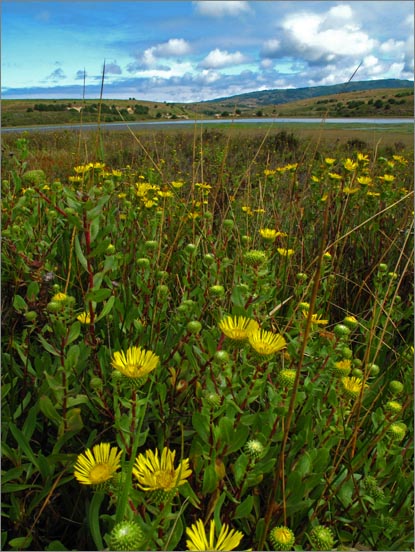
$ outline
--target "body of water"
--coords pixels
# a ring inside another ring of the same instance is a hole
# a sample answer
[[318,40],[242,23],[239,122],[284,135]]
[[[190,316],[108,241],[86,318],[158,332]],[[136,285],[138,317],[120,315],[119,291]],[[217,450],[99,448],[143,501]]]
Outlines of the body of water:
[[193,125],[248,124],[276,125],[281,124],[339,124],[343,125],[347,124],[362,125],[366,128],[372,126],[376,128],[380,125],[385,125],[414,124],[414,120],[410,118],[329,118],[325,119],[313,118],[282,118],[258,118],[216,119],[190,120],[146,121],[122,123],[103,123],[99,125],[95,123],[56,125],[39,125],[28,127],[16,127],[2,128],[1,133],[21,132],[69,130],[79,131],[81,129],[86,131],[95,130],[100,126],[102,130],[126,130],[128,126],[133,129],[138,128],[159,128],[175,126]]

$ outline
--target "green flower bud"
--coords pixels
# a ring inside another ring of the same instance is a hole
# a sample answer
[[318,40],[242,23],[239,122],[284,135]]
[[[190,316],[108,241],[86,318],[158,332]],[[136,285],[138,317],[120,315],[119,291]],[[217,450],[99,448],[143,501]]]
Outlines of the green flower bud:
[[223,297],[225,293],[225,290],[223,286],[221,285],[214,285],[209,288],[209,293],[212,295],[216,297]]
[[113,244],[109,244],[107,248],[105,253],[107,254],[105,255],[111,255],[115,253],[115,246]]
[[203,259],[204,263],[208,266],[210,266],[215,263],[215,258],[213,254],[209,253],[208,253],[204,255]]
[[347,316],[343,319],[343,323],[351,329],[353,329],[357,327],[359,323],[358,322],[358,321],[354,316],[350,315],[348,316]]
[[216,351],[214,355],[214,360],[220,364],[224,364],[228,362],[229,360],[229,356],[228,352],[223,350],[218,350],[220,351]]
[[46,179],[44,171],[39,169],[33,169],[35,170],[30,170],[25,172],[22,178],[23,182],[25,183],[29,183],[35,185],[43,183]]
[[352,376],[362,379],[363,379],[363,372],[362,370],[358,368],[354,368],[352,371]]
[[159,299],[163,299],[166,298],[169,292],[169,289],[167,285],[161,284],[156,287],[157,298]]
[[397,380],[392,380],[389,384],[389,388],[393,395],[400,395],[403,391],[404,387],[403,383]]
[[202,328],[202,324],[198,321],[194,320],[189,322],[188,323],[186,327],[188,332],[192,334],[199,334]]
[[304,282],[307,281],[308,277],[307,274],[303,273],[297,273],[296,277],[300,282]]
[[399,402],[395,401],[388,401],[385,405],[385,410],[394,414],[400,413],[402,409],[402,405]]
[[396,280],[398,278],[398,274],[395,272],[390,272],[389,271],[388,276],[391,280]]
[[157,270],[157,276],[160,280],[164,280],[168,278],[169,274],[167,271],[163,270],[159,270],[158,272]]
[[220,397],[217,393],[213,392],[208,392],[204,395],[205,397],[206,403],[212,408],[216,408],[220,406],[221,401]]
[[353,353],[353,351],[349,348],[345,346],[343,346],[339,351],[343,358],[346,359],[352,359]]
[[34,311],[27,311],[24,315],[27,321],[34,321],[37,317],[37,313]]
[[111,551],[126,551],[141,550],[144,539],[144,536],[141,528],[136,522],[130,521],[123,521],[115,525],[109,536],[109,546]]
[[272,550],[279,551],[287,551],[291,550],[295,542],[295,536],[292,530],[287,527],[283,526],[279,526],[272,529],[269,534],[269,539],[272,546]]
[[368,475],[370,476],[366,476],[363,480],[363,485],[368,494],[374,499],[377,500],[382,499],[384,496],[384,491],[377,485],[377,481],[375,477]]
[[263,264],[267,261],[267,255],[265,251],[255,250],[250,250],[252,251],[247,251],[243,256],[244,261],[250,266],[258,267],[259,266]]
[[143,269],[150,267],[150,261],[148,258],[144,257],[137,259],[137,266],[140,268],[145,268]]
[[334,538],[331,529],[322,525],[318,525],[312,529],[309,536],[310,540],[313,550],[324,551],[331,551],[334,547]]
[[369,363],[367,366],[370,376],[376,376],[379,374],[380,370],[380,369],[378,365],[374,363]]
[[250,439],[245,445],[244,449],[247,455],[256,460],[260,458],[263,455],[264,451],[264,447],[262,443],[260,441],[255,439]]
[[197,248],[195,244],[191,243],[188,243],[185,248],[185,252],[192,255],[195,254]]
[[158,242],[155,240],[147,240],[144,244],[145,248],[148,250],[156,250],[158,247]]
[[230,219],[224,219],[223,222],[223,227],[229,230],[233,229],[234,225],[234,220]]
[[388,265],[384,263],[380,263],[378,266],[378,271],[382,273],[386,273],[388,270]]
[[396,422],[391,424],[388,430],[389,435],[395,440],[399,441],[403,439],[407,431],[407,427],[405,423],[401,422]]
[[50,301],[47,305],[47,310],[52,313],[55,313],[61,311],[64,307],[64,305],[60,302],[54,301]]
[[333,330],[335,334],[338,338],[345,337],[349,336],[349,335],[351,331],[346,325],[342,324],[336,324]]

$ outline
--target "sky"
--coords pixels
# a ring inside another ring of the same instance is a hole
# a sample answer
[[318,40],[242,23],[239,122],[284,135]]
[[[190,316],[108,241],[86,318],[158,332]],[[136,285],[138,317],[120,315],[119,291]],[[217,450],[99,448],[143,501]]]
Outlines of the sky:
[[413,1],[282,1],[278,0],[256,1],[118,1],[53,1],[3,0],[1,8],[1,40],[2,98],[81,98],[98,98],[100,94],[103,66],[105,70],[103,98],[147,100],[161,102],[193,102],[219,98],[259,90],[293,88],[346,83],[360,64],[354,80],[373,80],[387,78],[414,79],[414,50],[413,45],[414,5]]

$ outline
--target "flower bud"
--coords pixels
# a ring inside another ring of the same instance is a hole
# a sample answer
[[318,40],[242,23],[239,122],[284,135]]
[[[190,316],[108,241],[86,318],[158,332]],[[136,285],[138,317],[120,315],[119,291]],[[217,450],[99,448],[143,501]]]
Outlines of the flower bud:
[[279,526],[272,529],[269,534],[269,539],[272,546],[272,550],[279,551],[287,551],[291,550],[295,542],[295,536],[292,530],[287,527],[283,526]]
[[400,395],[403,391],[404,387],[403,383],[397,380],[392,380],[389,384],[389,388],[393,395]]
[[130,521],[122,521],[115,525],[109,536],[109,548],[113,551],[122,551],[141,550],[144,539],[144,536],[141,528],[136,522]]
[[209,293],[212,295],[216,297],[223,297],[225,293],[225,290],[223,286],[221,285],[214,285],[209,288]]
[[223,227],[229,230],[233,229],[234,225],[234,220],[230,219],[224,219],[223,222]]
[[260,458],[264,452],[264,447],[262,443],[260,441],[255,439],[250,439],[245,445],[244,449],[247,455],[251,457],[252,459],[256,460]]
[[158,242],[155,240],[147,240],[144,244],[145,248],[148,250],[156,250],[158,247]]
[[200,333],[201,329],[202,329],[202,325],[199,321],[195,320],[188,322],[187,326],[186,327],[187,331],[192,334],[196,334]]
[[228,352],[223,350],[218,350],[220,351],[216,351],[214,355],[214,360],[220,364],[224,364],[228,362],[229,360],[229,356]]
[[342,324],[336,324],[333,330],[335,334],[338,338],[342,337],[346,337],[350,334],[350,330],[346,325]]
[[334,547],[334,538],[331,529],[322,525],[318,525],[311,530],[310,535],[310,540],[313,550],[324,551],[331,551]]
[[292,369],[283,369],[279,372],[278,376],[278,380],[281,385],[289,389],[292,389],[294,385],[296,374],[296,370]]

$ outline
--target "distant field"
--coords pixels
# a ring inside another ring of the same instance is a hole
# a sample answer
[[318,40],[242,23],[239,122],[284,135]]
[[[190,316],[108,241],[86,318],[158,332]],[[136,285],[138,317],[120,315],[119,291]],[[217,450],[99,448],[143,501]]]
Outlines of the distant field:
[[380,89],[339,94],[280,104],[262,106],[255,104],[255,99],[245,103],[232,105],[227,101],[192,103],[194,104],[140,101],[135,99],[123,100],[103,99],[101,105],[98,99],[62,99],[58,100],[42,99],[20,100],[3,100],[2,106],[1,122],[3,127],[88,122],[115,122],[122,121],[193,119],[222,118],[231,116],[242,117],[362,117],[413,117],[414,110],[413,101],[413,89]]

